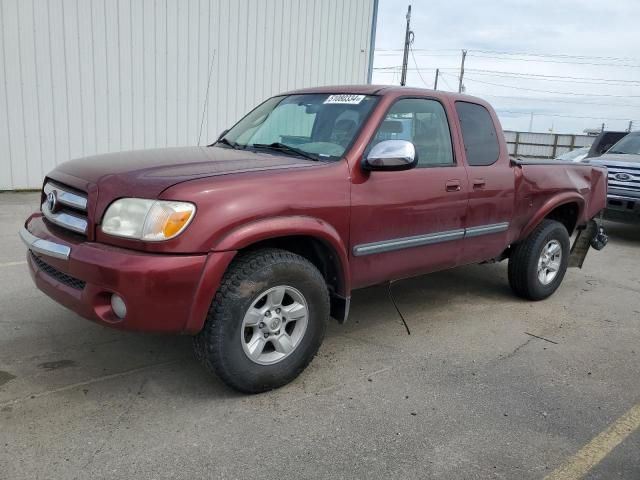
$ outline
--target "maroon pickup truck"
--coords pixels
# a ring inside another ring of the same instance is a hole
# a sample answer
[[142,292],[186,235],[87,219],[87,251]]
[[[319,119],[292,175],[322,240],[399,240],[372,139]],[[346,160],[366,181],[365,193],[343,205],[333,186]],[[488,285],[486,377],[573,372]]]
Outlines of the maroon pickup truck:
[[[28,266],[36,286],[62,305],[97,323],[120,329],[193,335],[195,355],[230,386],[243,392],[258,392],[284,385],[296,377],[314,357],[322,341],[328,316],[345,322],[351,293],[354,289],[462,265],[509,258],[508,279],[516,295],[532,300],[545,299],[557,289],[569,264],[581,265],[593,237],[605,238],[593,218],[605,207],[607,180],[604,168],[583,164],[563,164],[556,161],[529,163],[510,159],[498,119],[488,103],[473,97],[420,89],[365,85],[306,89],[275,96],[261,104],[207,147],[172,148],[101,155],[62,163],[44,179],[41,211],[30,216],[20,234],[28,248]],[[576,231],[578,240],[570,250],[570,236]]]

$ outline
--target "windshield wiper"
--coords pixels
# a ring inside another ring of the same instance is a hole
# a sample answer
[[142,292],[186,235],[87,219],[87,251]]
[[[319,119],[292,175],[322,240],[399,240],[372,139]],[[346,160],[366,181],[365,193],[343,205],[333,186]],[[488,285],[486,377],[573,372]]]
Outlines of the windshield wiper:
[[217,141],[216,141],[214,145],[219,143],[222,144],[226,145],[232,148],[233,149],[240,149],[239,145],[237,143],[229,141],[229,140],[223,137]]
[[620,151],[614,150],[610,150],[605,153],[620,154],[627,154],[627,152]]
[[297,155],[315,161],[319,159],[311,154],[304,151],[280,142],[274,142],[270,144],[257,144],[249,145],[249,147],[261,149],[269,149],[291,154]]

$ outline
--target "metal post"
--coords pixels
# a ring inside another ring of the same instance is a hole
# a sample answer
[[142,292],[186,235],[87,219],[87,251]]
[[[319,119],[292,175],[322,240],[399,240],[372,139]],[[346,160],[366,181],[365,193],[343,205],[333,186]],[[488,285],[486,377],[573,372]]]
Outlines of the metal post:
[[534,114],[532,111],[530,114],[529,130],[527,130],[531,133],[532,132],[533,122]]
[[601,126],[601,132],[604,132],[605,127],[605,123],[603,122]]
[[462,93],[464,88],[463,84],[464,70],[465,61],[467,53],[467,50],[463,49],[462,51],[462,55],[460,71],[459,80],[458,93]]
[[554,140],[552,148],[552,154],[551,159],[556,158],[558,143],[558,134],[554,134]]
[[411,5],[409,5],[406,17],[406,27],[403,58],[402,69],[400,84],[401,86],[405,86],[406,82],[406,78],[408,62],[408,57],[410,45],[413,40],[413,33],[410,29]]
[[[633,125],[633,121],[631,120],[630,119],[628,127],[627,132],[631,132],[632,130]],[[437,79],[436,82],[437,84]]]
[[439,68],[436,69],[434,85],[434,90],[437,90],[438,86]]

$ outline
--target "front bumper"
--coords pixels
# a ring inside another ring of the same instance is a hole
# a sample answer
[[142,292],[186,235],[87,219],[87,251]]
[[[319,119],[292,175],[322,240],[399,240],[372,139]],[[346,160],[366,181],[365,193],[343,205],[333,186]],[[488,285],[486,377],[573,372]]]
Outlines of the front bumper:
[[604,213],[604,218],[611,221],[626,223],[640,223],[640,197],[626,193],[612,191],[610,188],[607,200],[607,204]]
[[[191,255],[171,255],[143,253],[59,235],[47,225],[40,214],[34,214],[27,221],[20,233],[21,238],[28,247],[27,260],[30,273],[37,287],[54,300],[87,319],[115,328],[138,331],[195,334],[202,328],[209,306],[224,273],[235,252],[213,252]],[[117,318],[111,307],[111,296],[114,292],[123,298],[127,307],[127,313],[124,319]]]

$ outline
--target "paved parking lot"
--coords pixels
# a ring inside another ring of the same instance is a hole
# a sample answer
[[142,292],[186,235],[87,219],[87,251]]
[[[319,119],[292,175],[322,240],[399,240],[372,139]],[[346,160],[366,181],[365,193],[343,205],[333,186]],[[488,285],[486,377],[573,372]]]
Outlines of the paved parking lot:
[[[617,421],[640,402],[640,227],[609,224],[611,243],[603,252],[590,252],[584,270],[570,270],[560,290],[549,300],[534,304],[512,297],[506,281],[506,264],[465,267],[393,284],[394,294],[412,332],[408,336],[382,286],[356,292],[348,325],[331,324],[324,345],[315,361],[291,386],[255,397],[237,394],[206,373],[192,357],[189,338],[121,333],[87,322],[48,299],[33,287],[24,263],[24,249],[16,234],[24,218],[37,206],[38,194],[0,194],[0,478],[255,478],[472,478],[541,479],[565,464],[561,478],[571,478],[583,469],[589,479],[640,479],[640,433],[633,415]],[[592,441],[586,453],[593,459],[612,451],[590,470],[584,455],[572,457]]]

